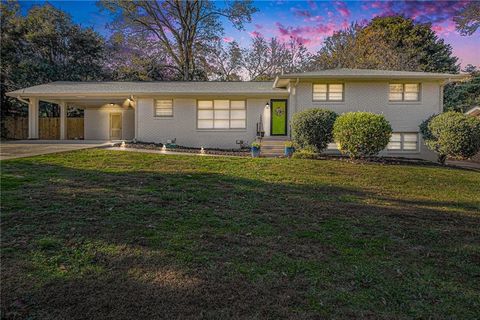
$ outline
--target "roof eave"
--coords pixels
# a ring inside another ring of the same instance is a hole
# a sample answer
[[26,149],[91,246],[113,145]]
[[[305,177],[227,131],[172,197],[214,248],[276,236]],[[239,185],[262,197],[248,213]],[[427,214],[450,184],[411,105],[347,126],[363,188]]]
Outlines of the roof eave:
[[128,97],[132,95],[139,97],[168,96],[202,96],[221,95],[244,96],[263,96],[280,95],[278,96],[288,95],[288,91],[277,91],[258,92],[254,93],[250,91],[240,92],[189,92],[166,92],[168,91],[160,92],[109,92],[95,93],[87,92],[65,93],[39,93],[17,92],[17,91],[6,93],[7,96],[17,98],[26,98],[30,97],[47,98],[51,97],[60,98],[96,98],[103,97],[107,98],[116,97]]

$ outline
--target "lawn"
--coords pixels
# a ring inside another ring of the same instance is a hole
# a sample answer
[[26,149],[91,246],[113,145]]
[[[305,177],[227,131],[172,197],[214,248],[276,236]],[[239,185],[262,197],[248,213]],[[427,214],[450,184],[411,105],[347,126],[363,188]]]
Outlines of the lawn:
[[478,319],[480,308],[480,172],[432,166],[362,164],[334,161],[177,156],[100,150],[85,150],[1,162],[1,317],[24,319],[145,319],[149,318],[266,319],[368,318],[373,319],[437,318]]

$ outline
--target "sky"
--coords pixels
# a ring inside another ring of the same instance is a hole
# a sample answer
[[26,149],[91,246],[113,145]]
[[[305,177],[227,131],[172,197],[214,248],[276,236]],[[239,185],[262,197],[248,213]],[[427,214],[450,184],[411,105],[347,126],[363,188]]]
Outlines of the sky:
[[[362,22],[371,20],[374,16],[383,16],[395,14],[401,14],[420,22],[430,22],[434,31],[447,43],[452,45],[454,54],[458,57],[462,67],[468,64],[480,66],[480,29],[473,36],[462,36],[456,31],[452,17],[471,0],[447,1],[418,1],[414,0],[404,1],[310,1],[295,1],[279,0],[275,1],[253,1],[259,11],[252,16],[252,22],[245,25],[245,31],[235,30],[226,20],[224,24],[225,32],[223,40],[227,42],[235,40],[244,46],[248,45],[252,37],[258,34],[268,37],[276,37],[282,40],[287,40],[292,36],[300,39],[310,51],[315,52],[321,47],[325,38],[332,35],[334,31],[347,27],[353,22]],[[49,1],[52,5],[65,11],[71,15],[74,21],[85,27],[92,27],[100,33],[107,36],[110,32],[107,26],[112,17],[105,11],[100,10],[95,1]],[[32,5],[45,3],[43,1],[20,1],[24,14]]]

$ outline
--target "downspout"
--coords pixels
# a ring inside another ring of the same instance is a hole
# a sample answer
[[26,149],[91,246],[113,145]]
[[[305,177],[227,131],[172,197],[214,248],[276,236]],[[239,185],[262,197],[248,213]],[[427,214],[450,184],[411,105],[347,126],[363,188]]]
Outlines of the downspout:
[[[297,112],[297,106],[298,102],[296,89],[299,82],[299,78],[297,76],[296,81],[293,87],[294,89],[293,94],[294,92],[294,108],[293,112],[290,113],[290,119],[293,115],[293,114]],[[289,136],[291,139],[291,125],[289,125]]]
[[134,142],[135,144],[138,140],[138,104],[137,97],[133,96],[132,95],[132,99],[134,106],[134,121],[135,125],[134,132]]
[[299,82],[299,78],[297,78],[294,86],[295,90],[295,113],[297,110],[297,103],[298,99],[297,98],[297,94],[296,89]]

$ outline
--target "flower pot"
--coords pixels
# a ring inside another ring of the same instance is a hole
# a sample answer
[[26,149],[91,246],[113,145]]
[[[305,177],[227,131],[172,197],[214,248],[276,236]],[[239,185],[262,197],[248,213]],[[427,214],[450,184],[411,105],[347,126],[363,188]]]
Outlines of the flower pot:
[[284,152],[286,157],[291,157],[294,151],[294,147],[285,147],[285,152]]
[[252,157],[254,157],[255,158],[260,156],[260,148],[258,147],[251,147],[251,153]]

